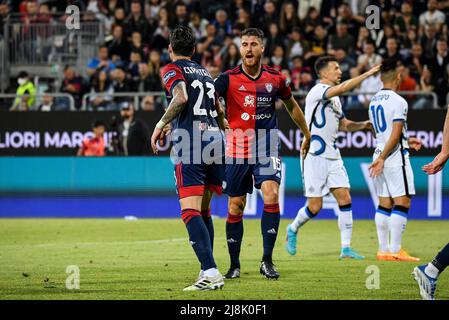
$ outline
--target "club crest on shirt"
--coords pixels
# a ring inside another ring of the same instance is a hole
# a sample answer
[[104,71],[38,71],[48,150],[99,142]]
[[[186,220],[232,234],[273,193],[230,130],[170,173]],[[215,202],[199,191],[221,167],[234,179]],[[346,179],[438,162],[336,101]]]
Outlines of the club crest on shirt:
[[267,83],[266,82],[265,87],[268,93],[272,93],[271,92],[273,88],[273,87],[272,83]]
[[255,100],[254,96],[250,95],[246,95],[248,96],[245,96],[245,98],[243,106],[246,107],[254,107],[254,104]]

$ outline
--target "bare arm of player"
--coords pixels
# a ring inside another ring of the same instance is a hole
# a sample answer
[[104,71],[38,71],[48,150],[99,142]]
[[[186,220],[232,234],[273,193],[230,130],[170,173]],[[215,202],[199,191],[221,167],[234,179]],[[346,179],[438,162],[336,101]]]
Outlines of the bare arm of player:
[[432,162],[423,166],[422,168],[427,174],[432,175],[442,170],[445,164],[449,158],[449,107],[446,115],[443,132],[443,142],[442,147],[440,153],[436,156]]
[[158,152],[156,142],[164,137],[164,127],[169,123],[179,114],[183,111],[187,104],[188,100],[188,96],[185,82],[181,81],[176,84],[172,90],[173,97],[165,113],[154,129],[151,139],[151,145],[154,153],[157,154]]
[[369,120],[360,122],[356,122],[345,118],[342,118],[339,123],[339,131],[352,132],[366,130],[371,130],[372,126]]
[[401,120],[393,123],[393,129],[389,139],[385,145],[383,150],[379,156],[369,167],[371,177],[375,177],[379,176],[382,172],[384,166],[384,162],[388,156],[394,148],[400,141],[404,124]]
[[380,65],[377,65],[372,68],[368,71],[359,76],[355,77],[356,78],[349,79],[338,85],[331,87],[327,90],[325,94],[327,99],[329,99],[335,96],[338,96],[351,90],[361,84],[362,81],[371,76],[379,72],[380,70]]
[[305,158],[308,152],[310,145],[311,134],[308,128],[305,118],[304,114],[296,100],[292,96],[287,100],[283,100],[284,105],[292,119],[304,135],[304,138],[301,147],[301,153],[303,158]]
[[217,98],[215,101],[216,101],[215,105],[218,116],[218,123],[221,130],[225,130],[230,129],[229,123],[226,118],[225,115],[224,107]]

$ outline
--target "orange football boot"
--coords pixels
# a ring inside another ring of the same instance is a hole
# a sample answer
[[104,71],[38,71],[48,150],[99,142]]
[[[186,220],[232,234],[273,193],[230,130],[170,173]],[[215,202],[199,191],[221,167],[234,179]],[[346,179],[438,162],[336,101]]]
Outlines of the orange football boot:
[[391,252],[384,252],[378,251],[376,256],[377,260],[384,261],[394,261],[395,259],[393,257]]
[[414,257],[408,254],[405,250],[401,249],[398,253],[394,254],[392,254],[393,260],[397,261],[416,262],[420,261],[420,259],[416,257]]

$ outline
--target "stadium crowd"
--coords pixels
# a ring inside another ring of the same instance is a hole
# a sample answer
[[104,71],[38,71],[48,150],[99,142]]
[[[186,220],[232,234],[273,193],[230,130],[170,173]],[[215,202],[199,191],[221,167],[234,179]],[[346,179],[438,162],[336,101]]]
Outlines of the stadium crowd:
[[[328,1],[237,0],[229,1],[201,0],[172,1],[150,0],[76,0],[43,1],[29,0],[22,1],[0,0],[0,25],[10,12],[22,13],[22,22],[51,23],[51,12],[64,12],[66,7],[71,4],[77,5],[83,12],[104,25],[106,37],[96,56],[89,61],[85,74],[77,74],[72,66],[64,67],[64,79],[59,92],[71,93],[79,109],[83,93],[91,93],[89,100],[90,109],[101,110],[119,109],[125,97],[113,97],[111,93],[162,91],[159,70],[170,60],[167,49],[169,30],[178,25],[185,25],[192,28],[197,39],[196,52],[193,59],[207,68],[214,77],[240,63],[239,50],[240,32],[247,27],[260,27],[266,35],[264,63],[277,68],[287,76],[294,91],[308,91],[317,80],[313,67],[315,60],[323,54],[331,54],[337,57],[343,72],[343,80],[362,73],[372,66],[381,62],[383,58],[394,57],[401,63],[404,75],[400,91],[419,91],[436,93],[439,107],[445,107],[449,99],[449,66],[448,39],[449,1],[425,0],[370,0]],[[365,22],[365,7],[372,4],[381,8],[380,29],[367,29]],[[371,95],[360,94],[345,98],[344,109],[367,107]],[[430,96],[409,95],[408,99],[413,109],[432,108],[432,100]],[[365,92],[372,92],[382,88],[380,77],[373,77],[366,80],[358,90]],[[144,110],[153,110],[163,104],[161,99],[147,96],[139,107]]]

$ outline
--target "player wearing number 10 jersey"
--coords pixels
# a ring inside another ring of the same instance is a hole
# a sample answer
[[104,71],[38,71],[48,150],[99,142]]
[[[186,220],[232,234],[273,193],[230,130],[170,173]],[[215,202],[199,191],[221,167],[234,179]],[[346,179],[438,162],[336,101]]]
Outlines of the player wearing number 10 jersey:
[[[385,60],[381,68],[381,78],[385,87],[372,97],[369,107],[369,117],[376,134],[376,147],[373,157],[373,162],[370,167],[371,175],[374,179],[374,184],[379,200],[379,206],[376,211],[375,218],[379,243],[378,260],[415,261],[419,261],[419,259],[411,256],[401,248],[402,236],[406,226],[408,213],[411,202],[411,196],[415,194],[413,171],[410,164],[409,155],[409,147],[407,135],[407,118],[408,106],[407,101],[395,92],[401,81],[401,73],[397,66],[397,60]],[[388,241],[390,233],[390,244]]]
[[172,157],[175,161],[175,178],[182,212],[181,217],[185,224],[188,231],[190,243],[196,254],[201,266],[200,276],[194,284],[183,289],[187,291],[209,290],[220,288],[224,285],[223,278],[217,268],[212,252],[214,231],[210,211],[210,203],[212,192],[221,193],[223,169],[223,136],[219,127],[219,122],[224,130],[224,118],[217,104],[215,97],[213,80],[207,70],[190,59],[194,52],[195,44],[195,38],[190,28],[180,26],[171,31],[169,51],[172,62],[163,68],[161,74],[169,104],[165,114],[156,126],[151,140],[153,151],[157,153],[157,141],[164,137],[167,125],[172,121],[172,140],[173,144]]

